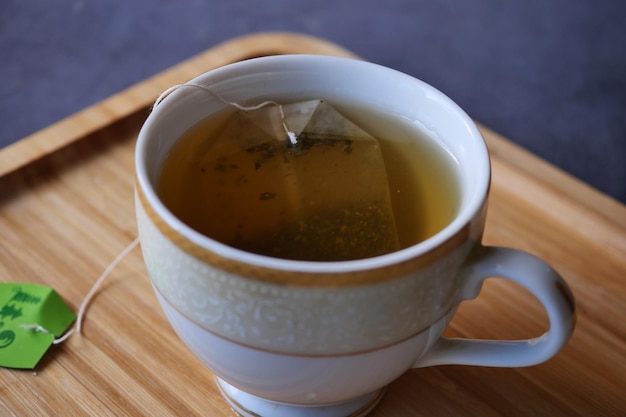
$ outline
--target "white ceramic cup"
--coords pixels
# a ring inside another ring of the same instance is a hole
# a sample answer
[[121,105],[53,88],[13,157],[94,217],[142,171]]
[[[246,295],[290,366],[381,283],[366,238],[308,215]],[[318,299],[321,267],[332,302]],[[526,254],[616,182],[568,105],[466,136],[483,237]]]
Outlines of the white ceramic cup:
[[[171,324],[188,347],[216,374],[220,389],[231,406],[244,416],[337,417],[365,415],[376,405],[386,385],[412,367],[451,364],[514,367],[533,365],[548,360],[564,346],[573,331],[575,316],[574,297],[563,279],[543,261],[522,251],[481,246],[490,178],[489,156],[482,136],[467,114],[438,90],[414,78],[391,69],[358,60],[318,56],[295,55],[258,58],[215,69],[189,82],[209,88],[215,95],[198,88],[180,87],[156,106],[139,133],[136,156],[136,210],[142,249],[155,292]],[[457,217],[436,235],[411,247],[379,257],[343,262],[308,262],[271,258],[231,248],[191,229],[172,214],[160,200],[155,190],[162,164],[173,144],[194,124],[227,106],[223,100],[251,105],[267,100],[282,102],[320,97],[332,103],[357,102],[411,121],[451,153],[459,168],[461,202]],[[497,277],[516,282],[534,294],[545,307],[550,323],[549,331],[535,338],[518,341],[487,341],[443,338],[442,334],[462,301],[476,297],[485,278]]]

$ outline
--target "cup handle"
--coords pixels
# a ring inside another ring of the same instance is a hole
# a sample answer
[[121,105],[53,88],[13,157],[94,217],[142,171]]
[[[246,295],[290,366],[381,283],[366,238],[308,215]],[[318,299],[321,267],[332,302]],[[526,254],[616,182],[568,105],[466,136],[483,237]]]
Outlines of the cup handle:
[[463,339],[440,337],[432,346],[412,367],[423,367],[450,364],[501,367],[519,367],[535,365],[548,360],[563,348],[572,334],[575,323],[575,302],[572,292],[561,276],[542,260],[525,252],[501,247],[486,247],[480,246],[463,271],[464,284],[461,291],[461,299],[472,299],[479,295],[484,280],[490,277],[498,277],[518,283],[527,289],[540,300],[547,312],[550,324],[548,331],[539,337],[523,340],[507,341]]

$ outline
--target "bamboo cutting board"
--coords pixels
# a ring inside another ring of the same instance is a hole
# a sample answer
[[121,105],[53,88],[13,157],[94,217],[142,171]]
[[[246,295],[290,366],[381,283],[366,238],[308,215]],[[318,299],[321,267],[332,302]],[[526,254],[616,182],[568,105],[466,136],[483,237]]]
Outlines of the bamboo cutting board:
[[[410,370],[394,383],[371,416],[378,417],[427,416],[626,416],[626,208],[514,145],[488,129],[481,127],[492,153],[493,176],[485,243],[520,248],[542,257],[563,274],[577,296],[579,324],[567,348],[549,362],[530,368],[506,369],[451,366]],[[151,104],[161,91],[218,66],[255,56],[290,53],[306,53],[352,56],[348,51],[319,39],[287,33],[261,33],[231,40],[0,151],[0,281],[40,283],[54,287],[76,311],[101,271],[136,237],[133,197],[134,142]],[[82,333],[51,349],[34,371],[0,370],[0,416],[234,416],[217,391],[213,375],[191,354],[173,332],[154,297],[139,250],[134,250],[114,271],[89,306]],[[524,338],[541,334],[548,323],[539,303],[514,284],[490,279],[477,300],[463,304],[447,333],[451,336],[490,338]]]

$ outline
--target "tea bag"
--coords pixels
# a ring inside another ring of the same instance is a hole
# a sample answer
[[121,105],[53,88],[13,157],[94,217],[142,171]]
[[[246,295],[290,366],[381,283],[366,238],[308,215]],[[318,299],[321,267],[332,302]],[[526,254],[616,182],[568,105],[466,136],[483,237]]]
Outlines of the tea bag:
[[371,257],[398,250],[399,242],[391,202],[386,170],[379,142],[321,99],[281,105],[271,105],[250,111],[236,111],[223,125],[201,163],[204,170],[212,174],[206,177],[211,183],[202,188],[209,192],[202,197],[210,200],[210,212],[201,214],[212,218],[212,230],[201,231],[227,244],[249,251],[280,258],[320,261],[336,261]]

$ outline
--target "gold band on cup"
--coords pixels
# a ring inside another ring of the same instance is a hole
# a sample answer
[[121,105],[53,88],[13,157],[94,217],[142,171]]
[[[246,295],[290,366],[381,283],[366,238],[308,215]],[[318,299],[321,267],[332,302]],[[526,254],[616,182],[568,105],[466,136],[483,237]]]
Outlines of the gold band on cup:
[[175,245],[188,254],[203,262],[230,273],[271,284],[294,287],[326,288],[367,285],[386,282],[408,275],[431,265],[438,260],[448,255],[456,249],[467,243],[470,233],[470,223],[465,224],[461,229],[442,244],[419,256],[408,259],[404,261],[376,268],[346,272],[341,271],[337,272],[328,271],[318,272],[285,270],[254,265],[223,256],[211,250],[196,243],[172,226],[158,214],[156,210],[152,207],[138,181],[136,181],[136,190],[140,203],[143,207],[148,217],[162,234]]

